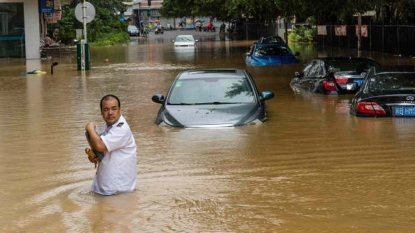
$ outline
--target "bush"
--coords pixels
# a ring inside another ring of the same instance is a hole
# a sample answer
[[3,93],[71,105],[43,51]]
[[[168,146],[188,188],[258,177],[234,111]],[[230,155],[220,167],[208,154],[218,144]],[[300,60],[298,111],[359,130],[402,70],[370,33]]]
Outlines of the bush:
[[315,40],[316,34],[316,28],[309,28],[302,26],[297,26],[299,27],[295,27],[290,33],[288,37],[289,41],[296,42],[312,42]]
[[130,39],[128,33],[122,32],[118,32],[116,33],[101,33],[99,37],[100,37],[98,40],[98,38],[91,44],[96,45],[104,46],[108,45],[121,44],[129,41]]

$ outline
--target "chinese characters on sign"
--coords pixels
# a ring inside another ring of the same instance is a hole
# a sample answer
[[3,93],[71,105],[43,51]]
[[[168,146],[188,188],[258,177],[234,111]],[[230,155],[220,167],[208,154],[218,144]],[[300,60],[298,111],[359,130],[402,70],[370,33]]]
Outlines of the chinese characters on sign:
[[346,25],[341,25],[339,26],[335,26],[335,35],[338,36],[347,36],[347,29]]

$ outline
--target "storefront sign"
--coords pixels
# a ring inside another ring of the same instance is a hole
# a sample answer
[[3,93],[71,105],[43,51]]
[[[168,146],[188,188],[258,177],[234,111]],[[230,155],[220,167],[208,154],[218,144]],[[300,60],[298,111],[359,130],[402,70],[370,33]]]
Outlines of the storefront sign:
[[53,13],[55,12],[54,7],[54,0],[41,0],[39,1],[40,7],[40,13]]

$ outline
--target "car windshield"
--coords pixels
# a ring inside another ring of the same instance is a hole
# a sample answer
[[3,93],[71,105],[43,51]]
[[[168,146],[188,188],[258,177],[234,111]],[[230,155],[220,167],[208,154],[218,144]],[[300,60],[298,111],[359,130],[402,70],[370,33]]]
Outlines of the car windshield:
[[369,78],[369,90],[372,92],[394,92],[396,93],[403,92],[407,93],[408,91],[415,92],[415,73],[386,73],[382,74],[378,74]]
[[255,98],[251,86],[246,78],[224,78],[210,77],[212,78],[196,79],[188,79],[178,80],[175,82],[168,101],[169,104],[220,104],[249,103],[255,103]]
[[195,41],[193,37],[191,36],[178,36],[175,41],[178,42],[184,42]]
[[355,71],[359,73],[366,71],[371,67],[379,67],[379,64],[372,60],[368,59],[369,60],[353,59],[341,59],[337,60],[330,60],[326,61],[327,70],[330,72],[347,71]]
[[292,55],[291,51],[287,47],[280,45],[270,45],[268,46],[258,46],[255,50],[254,55],[257,56],[262,56],[279,55]]
[[281,37],[266,37],[262,38],[261,42],[264,43],[285,43]]

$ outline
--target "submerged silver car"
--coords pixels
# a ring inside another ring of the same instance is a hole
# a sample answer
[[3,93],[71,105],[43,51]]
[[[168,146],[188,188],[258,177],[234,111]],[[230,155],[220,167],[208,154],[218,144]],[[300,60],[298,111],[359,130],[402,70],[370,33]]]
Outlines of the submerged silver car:
[[129,25],[127,29],[130,36],[139,36],[140,34],[138,28],[134,25]]
[[194,35],[179,35],[177,36],[176,36],[175,40],[173,40],[175,49],[176,48],[195,48],[197,40],[192,36]]
[[189,70],[180,73],[173,82],[166,96],[159,94],[154,94],[151,101],[161,104],[155,122],[158,125],[165,125],[176,127],[196,128],[201,127],[221,127],[238,126],[261,123],[267,121],[265,101],[274,97],[274,93],[270,91],[259,92],[251,76],[246,70],[238,69],[205,69],[203,70]]

